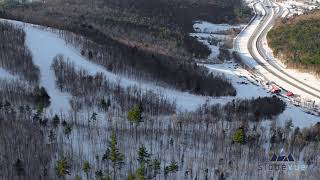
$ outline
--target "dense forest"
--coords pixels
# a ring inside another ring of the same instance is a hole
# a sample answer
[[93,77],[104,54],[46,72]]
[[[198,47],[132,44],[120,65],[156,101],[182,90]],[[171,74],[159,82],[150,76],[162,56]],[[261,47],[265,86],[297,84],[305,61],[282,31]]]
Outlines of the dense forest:
[[175,57],[180,57],[184,59],[190,59],[194,57],[203,58],[209,55],[210,51],[207,47],[197,41],[188,35],[192,30],[192,25],[193,21],[201,19],[216,23],[223,23],[230,22],[237,23],[249,20],[251,13],[250,9],[243,5],[240,0],[205,0],[201,1],[187,0],[120,0],[94,0],[90,1],[80,0],[62,0],[36,1],[33,3],[17,3],[18,1],[5,0],[0,7],[0,16],[4,18],[16,19],[28,22],[70,31],[88,38],[104,45],[108,48],[117,45],[121,47],[137,48],[145,51],[150,51],[156,56],[159,54],[164,54]]
[[269,44],[274,51],[275,55],[286,64],[290,67],[299,69],[305,71],[309,71],[313,72],[318,75],[320,75],[320,34],[319,36],[320,28],[320,10],[316,10],[306,14],[287,19],[282,19],[277,22],[275,26],[268,34],[268,38]]
[[24,43],[25,41],[25,35],[24,31],[20,28],[16,28],[12,25],[8,23],[0,23],[0,66],[12,73],[20,75],[25,78],[24,79],[37,84],[39,80],[39,69],[35,66],[33,64],[32,60],[32,56],[28,49],[26,48]]

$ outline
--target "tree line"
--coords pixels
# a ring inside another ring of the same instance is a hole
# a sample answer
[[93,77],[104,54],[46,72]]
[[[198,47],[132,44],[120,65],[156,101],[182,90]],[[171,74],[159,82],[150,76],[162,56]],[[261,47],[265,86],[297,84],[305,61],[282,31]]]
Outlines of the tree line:
[[32,61],[32,57],[31,53],[25,45],[25,33],[22,28],[7,22],[1,22],[0,25],[0,66],[5,69],[14,74],[16,74],[28,81],[37,84],[39,81],[39,72],[40,74],[39,68],[34,65]]
[[[229,102],[224,105],[216,104],[211,105],[207,102],[199,107],[196,111],[185,114],[181,116],[183,121],[189,121],[188,118],[195,119],[196,116],[199,121],[204,121],[209,123],[222,120],[225,121],[235,121],[233,120],[248,122],[259,122],[268,119],[272,119],[280,114],[284,111],[286,107],[286,103],[277,97],[273,96],[271,97],[259,97],[255,99],[254,98],[250,99],[241,99],[233,100]],[[186,116],[186,119],[182,118]]]
[[101,72],[91,76],[85,69],[77,69],[73,63],[65,59],[63,55],[58,55],[53,59],[52,67],[55,73],[57,87],[62,91],[69,92],[76,97],[73,102],[79,105],[72,105],[77,107],[86,106],[93,106],[99,107],[103,112],[109,108],[115,108],[126,112],[134,106],[140,104],[141,104],[145,112],[155,115],[160,114],[171,114],[175,112],[176,108],[175,102],[173,102],[163,95],[157,94],[151,90],[144,90],[136,86],[121,87],[119,83],[109,81]]
[[236,96],[236,90],[228,80],[224,77],[210,73],[208,69],[202,66],[197,65],[196,63],[179,60],[169,56],[143,52],[137,48],[132,48],[134,49],[114,45],[109,48],[105,48],[105,46],[101,46],[96,43],[66,31],[62,31],[61,36],[68,42],[80,50],[82,55],[86,57],[90,60],[105,67],[106,69],[115,73],[123,74],[131,78],[136,78],[156,82],[161,85],[164,84],[167,86],[197,94],[211,96]]

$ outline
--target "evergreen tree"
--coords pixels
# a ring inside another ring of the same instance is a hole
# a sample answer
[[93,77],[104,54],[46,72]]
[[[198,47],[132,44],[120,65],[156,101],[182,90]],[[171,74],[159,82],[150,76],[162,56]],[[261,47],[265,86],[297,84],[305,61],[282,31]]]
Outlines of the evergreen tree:
[[89,173],[91,169],[91,167],[89,161],[85,161],[83,165],[83,168],[82,168],[85,173],[87,177],[87,180],[89,180]]
[[144,162],[140,163],[140,164],[137,170],[136,171],[136,179],[139,180],[145,180],[146,179],[146,175],[145,162]]
[[64,133],[68,136],[69,136],[72,130],[72,126],[71,125],[67,123],[64,127]]
[[285,122],[285,129],[286,129],[290,131],[294,126],[292,120],[291,119]]
[[142,145],[138,150],[138,159],[137,159],[139,163],[139,166],[137,170],[136,171],[136,179],[139,180],[145,180],[147,175],[147,171],[146,166],[148,166],[150,161],[150,155],[144,146]]
[[95,173],[96,179],[99,180],[103,180],[103,174],[102,170],[97,170]]
[[241,127],[239,128],[235,131],[235,132],[233,136],[233,142],[241,144],[244,144],[245,142],[245,132],[243,128]]
[[[97,115],[99,115],[95,112],[93,112],[90,119],[93,121],[96,121],[97,119]],[[90,122],[90,121],[89,120],[89,122]]]
[[57,161],[55,168],[57,176],[62,179],[64,179],[66,175],[70,174],[70,166],[66,158],[65,157]]
[[81,179],[79,175],[76,175],[74,180],[81,180]]
[[140,164],[143,163],[149,163],[150,161],[150,155],[146,149],[145,146],[141,146],[138,151],[138,161]]
[[176,161],[171,161],[171,163],[167,166],[166,166],[164,170],[164,171],[166,177],[169,173],[173,173],[177,172],[179,167],[178,166]]
[[161,164],[159,160],[157,159],[155,159],[152,161],[153,175],[154,177],[158,176],[156,175],[160,173],[161,168]]
[[107,100],[107,103],[104,98],[103,98],[100,103],[100,106],[103,110],[104,111],[106,112],[111,105],[110,99]]
[[136,106],[132,108],[128,113],[128,117],[127,117],[130,122],[135,124],[138,125],[142,120],[142,110],[141,106],[139,107],[140,106]]
[[101,108],[105,111],[107,110],[107,103],[104,98],[103,98],[100,103]]
[[50,104],[50,97],[44,87],[39,87],[41,88],[36,88],[34,92],[34,94],[35,104],[39,105],[43,107],[48,107]]
[[54,127],[57,127],[60,122],[60,120],[58,116],[58,115],[55,114],[52,120],[53,122]]
[[127,177],[127,180],[135,180],[135,178],[134,174],[130,173],[129,173]]
[[25,174],[25,170],[23,162],[19,159],[18,158],[14,165],[16,173],[18,176],[23,176]]
[[124,154],[123,154],[119,151],[118,146],[117,138],[115,132],[113,132],[111,136],[111,138],[109,142],[109,145],[103,157],[104,160],[108,160],[111,161],[113,170],[113,174],[114,178],[112,179],[115,179],[116,175],[116,171],[118,168],[121,169],[124,162],[123,163],[124,158]]

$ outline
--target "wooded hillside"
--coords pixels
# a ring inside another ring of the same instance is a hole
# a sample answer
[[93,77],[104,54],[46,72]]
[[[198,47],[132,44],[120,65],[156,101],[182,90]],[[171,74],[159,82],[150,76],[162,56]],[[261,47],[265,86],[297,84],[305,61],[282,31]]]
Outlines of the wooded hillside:
[[296,68],[304,70],[312,71],[318,75],[320,75],[320,11],[315,11],[308,14],[303,15],[292,18],[291,19],[278,21],[276,25],[268,34],[268,38],[269,44],[272,48],[276,56],[277,56],[286,63],[289,67]]
[[208,48],[188,35],[192,30],[192,23],[196,20],[204,20],[216,23],[234,22],[247,21],[250,17],[250,10],[241,5],[241,0],[205,0],[201,1],[187,0],[120,0],[60,0],[40,1],[36,3],[26,4],[18,4],[13,1],[6,0],[0,11],[0,17],[15,19],[71,31],[77,34],[89,37],[92,40],[102,43],[113,41],[132,48],[137,48],[152,52],[156,54],[164,54],[176,57],[182,57],[185,59],[189,59],[193,57],[204,58],[208,56],[210,52]]

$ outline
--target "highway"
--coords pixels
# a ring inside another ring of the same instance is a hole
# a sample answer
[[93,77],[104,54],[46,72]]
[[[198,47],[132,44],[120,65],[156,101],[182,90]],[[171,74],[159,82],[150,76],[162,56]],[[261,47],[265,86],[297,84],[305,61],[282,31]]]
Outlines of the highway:
[[[320,100],[320,90],[316,88],[311,85],[306,83],[287,73],[284,68],[280,67],[277,63],[274,62],[277,61],[268,56],[267,52],[263,46],[263,40],[267,34],[274,24],[277,18],[281,17],[283,13],[283,8],[276,3],[274,3],[269,0],[264,0],[263,2],[259,2],[265,13],[262,13],[262,19],[257,27],[254,31],[249,39],[247,46],[249,52],[252,57],[263,70],[258,73],[263,74],[264,78],[271,82],[281,82],[281,88],[285,89],[290,90],[290,87],[294,87],[291,89],[296,89],[306,94],[314,100]],[[255,12],[260,12],[254,4]],[[265,76],[265,71],[271,74],[270,76]],[[277,13],[275,8],[279,9]],[[255,18],[259,18],[256,15]]]

